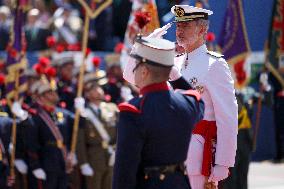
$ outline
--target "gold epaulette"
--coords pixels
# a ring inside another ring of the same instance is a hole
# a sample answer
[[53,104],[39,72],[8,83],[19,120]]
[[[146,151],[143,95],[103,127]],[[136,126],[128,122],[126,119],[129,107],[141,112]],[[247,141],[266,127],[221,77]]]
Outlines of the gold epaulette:
[[224,56],[224,55],[218,53],[213,51],[207,51],[207,54],[212,56],[216,58],[220,58]]
[[3,117],[8,117],[8,113],[6,112],[0,112],[0,116]]

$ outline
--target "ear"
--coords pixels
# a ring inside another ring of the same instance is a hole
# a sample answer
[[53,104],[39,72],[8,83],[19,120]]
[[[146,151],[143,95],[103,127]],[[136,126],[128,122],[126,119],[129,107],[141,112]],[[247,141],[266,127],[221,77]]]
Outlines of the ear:
[[149,74],[149,70],[146,66],[142,66],[142,70],[141,71],[143,78],[147,77]]

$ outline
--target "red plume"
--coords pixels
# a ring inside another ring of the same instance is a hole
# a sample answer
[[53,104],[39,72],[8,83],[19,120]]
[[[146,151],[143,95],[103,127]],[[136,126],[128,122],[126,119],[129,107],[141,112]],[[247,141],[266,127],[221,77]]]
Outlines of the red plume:
[[243,60],[240,61],[234,64],[234,69],[236,76],[237,82],[240,84],[244,83],[247,77],[247,75],[244,69],[244,65],[245,61]]
[[46,57],[40,57],[38,63],[39,61],[40,66],[45,67],[46,67],[50,64],[50,60]]
[[46,42],[48,47],[50,48],[55,46],[56,42],[56,40],[54,36],[49,36],[48,38],[47,36]]
[[45,73],[45,71],[44,67],[43,67],[38,63],[34,65],[33,68],[36,72],[36,73],[40,75]]
[[107,94],[103,97],[105,97],[105,101],[108,102],[110,102],[112,98],[111,95]]
[[207,37],[206,35],[206,40],[209,42],[213,42],[215,39],[215,34],[212,32],[208,32]]
[[85,55],[87,58],[89,54],[90,54],[91,50],[92,49],[88,48],[87,47]]
[[4,84],[5,82],[5,75],[2,73],[0,73],[0,85]]
[[56,50],[59,54],[60,53],[64,51],[65,51],[65,46],[63,44],[59,44],[56,46]]
[[0,61],[0,70],[3,70],[5,67],[5,62],[1,60]]
[[115,52],[117,53],[121,53],[124,47],[124,44],[120,42],[121,43],[117,43],[114,49]]
[[98,68],[101,62],[101,58],[97,56],[95,56],[94,58],[93,56],[92,62],[95,68]]
[[151,21],[151,17],[149,13],[150,12],[146,12],[138,11],[135,13],[135,22],[139,25],[137,26],[141,29],[143,29],[143,27]]
[[16,49],[12,47],[8,47],[7,49],[8,53],[12,58],[16,58],[16,57],[18,53]]
[[55,77],[57,72],[56,73],[56,69],[53,67],[49,67],[45,69],[45,74],[50,77]]

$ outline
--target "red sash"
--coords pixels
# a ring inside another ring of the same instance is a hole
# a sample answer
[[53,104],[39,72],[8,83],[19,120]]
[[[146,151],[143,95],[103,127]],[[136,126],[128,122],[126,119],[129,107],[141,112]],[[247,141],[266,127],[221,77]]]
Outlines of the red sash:
[[39,112],[39,115],[49,128],[56,140],[57,147],[61,150],[63,157],[66,163],[67,155],[66,146],[65,146],[63,141],[64,141],[63,137],[59,129],[52,119],[51,119],[50,115],[47,114],[47,112],[41,109]]
[[203,155],[202,170],[202,175],[207,176],[209,176],[211,171],[211,167],[213,162],[213,143],[215,143],[217,139],[217,131],[216,122],[214,121],[210,121],[202,120],[196,125],[193,131],[193,134],[197,134],[201,135],[205,139]]

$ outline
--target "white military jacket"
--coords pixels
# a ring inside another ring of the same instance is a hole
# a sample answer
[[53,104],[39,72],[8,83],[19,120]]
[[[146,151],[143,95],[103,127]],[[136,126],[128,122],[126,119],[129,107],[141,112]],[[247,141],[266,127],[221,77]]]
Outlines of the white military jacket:
[[[215,164],[231,167],[234,166],[237,144],[238,120],[237,102],[235,97],[234,82],[230,70],[226,61],[219,54],[207,51],[206,45],[203,45],[190,53],[175,58],[175,63],[181,70],[182,76],[200,92],[205,105],[204,120],[211,121],[216,121],[217,129],[217,139],[215,159]],[[188,64],[186,58],[186,57],[188,57]]]

